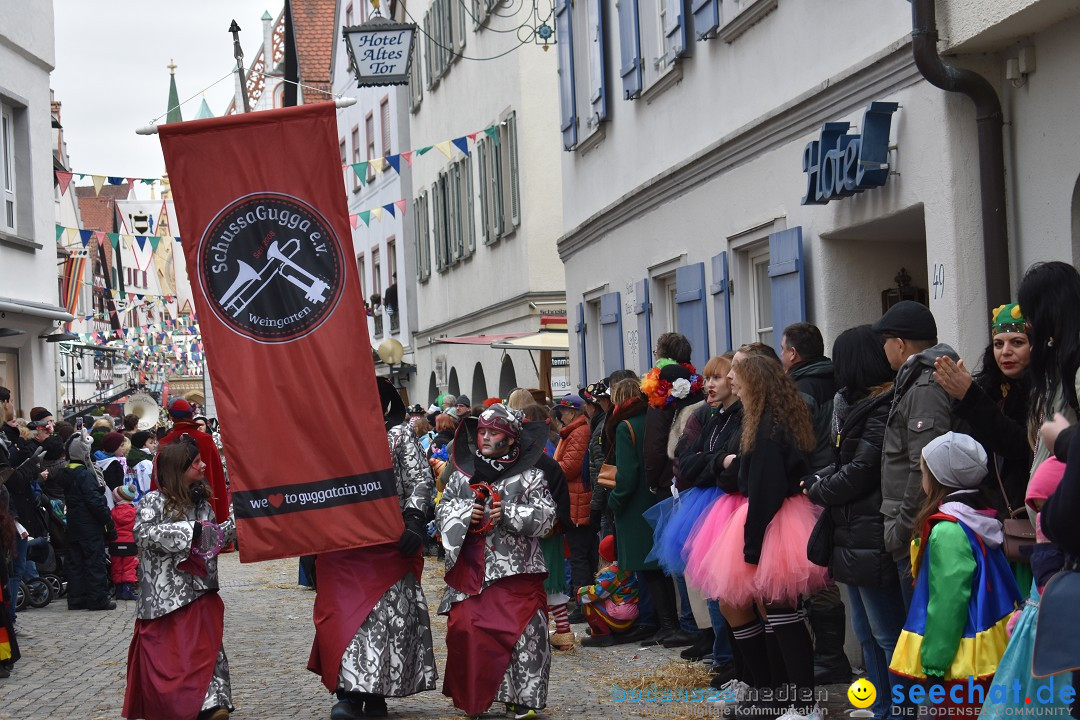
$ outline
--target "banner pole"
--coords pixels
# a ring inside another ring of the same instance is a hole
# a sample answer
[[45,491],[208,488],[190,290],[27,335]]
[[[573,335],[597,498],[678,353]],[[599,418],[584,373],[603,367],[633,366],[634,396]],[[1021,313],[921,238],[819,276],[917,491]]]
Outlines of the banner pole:
[[234,18],[228,31],[233,37],[233,54],[236,61],[236,68],[239,75],[243,110],[246,114],[251,110],[247,93],[245,73],[243,63],[243,53],[239,39],[239,33],[241,29]]

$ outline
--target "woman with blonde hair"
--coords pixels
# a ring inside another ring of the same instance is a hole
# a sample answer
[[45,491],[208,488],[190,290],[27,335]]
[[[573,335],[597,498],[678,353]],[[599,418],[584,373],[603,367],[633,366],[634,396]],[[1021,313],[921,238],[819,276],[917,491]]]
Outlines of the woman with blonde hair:
[[[795,711],[806,716],[814,711],[813,645],[808,631],[797,611],[799,598],[826,587],[827,572],[809,561],[805,550],[819,513],[801,491],[800,480],[810,472],[805,454],[815,448],[815,436],[806,404],[780,364],[767,356],[739,357],[732,366],[744,412],[738,453],[724,457],[723,466],[737,475],[733,485],[722,488],[741,491],[748,501],[734,511],[717,540],[721,551],[703,565],[699,584],[708,597],[717,597],[743,659],[748,685],[759,688],[775,688],[788,682],[795,684]],[[762,618],[766,618],[776,637],[776,644],[767,645]],[[783,668],[784,676],[776,679],[771,668]],[[770,659],[770,651],[782,655]]]

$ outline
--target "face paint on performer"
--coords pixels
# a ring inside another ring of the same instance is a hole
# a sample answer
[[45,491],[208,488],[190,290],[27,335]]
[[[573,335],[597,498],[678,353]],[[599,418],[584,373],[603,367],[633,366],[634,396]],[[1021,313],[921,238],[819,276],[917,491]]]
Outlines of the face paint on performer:
[[489,428],[481,428],[478,432],[478,443],[480,452],[486,457],[500,457],[506,454],[514,442],[514,438],[502,432]]

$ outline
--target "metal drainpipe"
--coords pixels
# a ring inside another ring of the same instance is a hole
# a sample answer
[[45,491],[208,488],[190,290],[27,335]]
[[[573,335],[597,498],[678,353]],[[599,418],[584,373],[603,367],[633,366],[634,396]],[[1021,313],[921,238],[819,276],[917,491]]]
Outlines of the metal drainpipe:
[[1000,101],[992,85],[983,77],[975,72],[946,64],[937,52],[936,0],[912,0],[912,35],[914,60],[921,74],[933,85],[946,91],[963,93],[975,103],[978,140],[979,170],[983,234],[984,274],[988,305],[992,307],[1010,301],[1009,258],[1004,172],[1003,133],[1003,114]]

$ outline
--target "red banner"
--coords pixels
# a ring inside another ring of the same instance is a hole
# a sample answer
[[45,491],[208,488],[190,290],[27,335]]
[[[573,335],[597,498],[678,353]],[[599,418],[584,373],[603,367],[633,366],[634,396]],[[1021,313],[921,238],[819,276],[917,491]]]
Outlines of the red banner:
[[221,426],[242,562],[332,551],[395,541],[403,530],[374,372],[341,175],[334,103],[317,104],[159,126],[160,134]]

